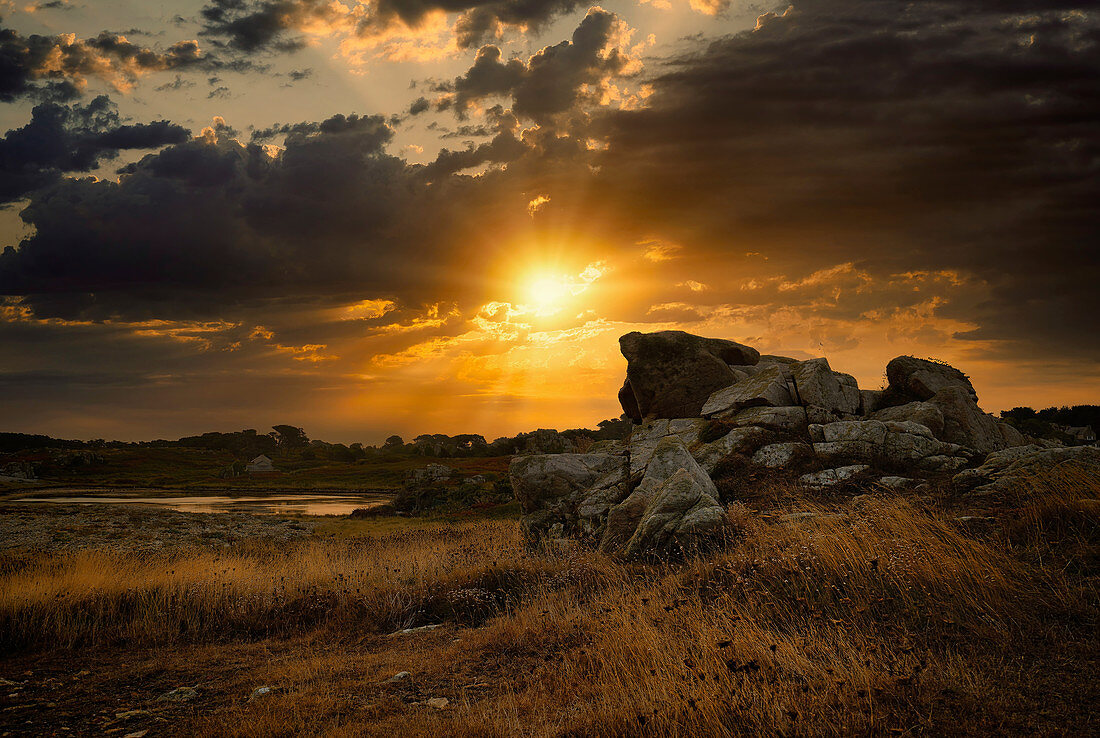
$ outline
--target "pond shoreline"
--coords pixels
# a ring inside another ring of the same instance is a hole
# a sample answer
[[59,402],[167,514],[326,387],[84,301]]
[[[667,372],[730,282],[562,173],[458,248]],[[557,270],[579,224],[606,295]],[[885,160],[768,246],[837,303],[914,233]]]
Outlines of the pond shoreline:
[[0,506],[0,553],[10,554],[22,551],[36,554],[89,550],[150,551],[183,548],[224,548],[244,540],[282,542],[308,538],[324,517],[263,515],[238,512],[210,513],[179,512],[152,505],[122,504],[94,504],[86,505],[3,502]]

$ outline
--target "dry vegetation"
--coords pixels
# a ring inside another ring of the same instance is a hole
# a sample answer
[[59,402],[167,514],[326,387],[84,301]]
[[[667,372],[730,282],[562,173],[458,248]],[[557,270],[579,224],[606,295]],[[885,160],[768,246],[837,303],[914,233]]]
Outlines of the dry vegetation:
[[[513,521],[490,521],[373,532],[368,522],[357,534],[279,546],[237,546],[223,553],[196,552],[150,557],[91,552],[8,562],[0,581],[0,676],[25,685],[52,684],[51,709],[5,708],[0,721],[13,732],[39,733],[64,724],[85,732],[150,729],[150,735],[737,735],[1089,734],[1098,731],[1089,709],[1097,702],[1098,546],[1100,542],[1100,483],[1068,471],[1019,488],[992,524],[975,531],[935,504],[873,496],[824,504],[802,499],[767,517],[738,505],[730,513],[736,534],[720,553],[681,562],[626,566],[589,552],[528,552]],[[199,697],[181,706],[155,702],[157,694],[183,684],[197,685]],[[282,690],[249,704],[249,691],[263,683]],[[396,629],[442,622],[436,630],[391,636]],[[115,712],[141,708],[150,715],[120,720]],[[450,700],[443,710],[425,705],[434,696]],[[398,671],[412,672],[406,681],[384,683]],[[78,668],[92,672],[72,684]]]

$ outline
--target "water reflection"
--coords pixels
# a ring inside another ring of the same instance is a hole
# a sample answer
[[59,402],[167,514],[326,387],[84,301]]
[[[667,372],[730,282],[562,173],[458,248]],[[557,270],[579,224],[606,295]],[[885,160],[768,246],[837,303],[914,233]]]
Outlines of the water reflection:
[[94,496],[34,498],[21,498],[18,502],[34,503],[79,504],[130,504],[153,505],[180,512],[207,513],[241,512],[257,514],[347,515],[356,509],[373,507],[387,502],[389,498],[376,495],[308,495],[304,494],[240,497],[218,496],[136,497],[116,497]]

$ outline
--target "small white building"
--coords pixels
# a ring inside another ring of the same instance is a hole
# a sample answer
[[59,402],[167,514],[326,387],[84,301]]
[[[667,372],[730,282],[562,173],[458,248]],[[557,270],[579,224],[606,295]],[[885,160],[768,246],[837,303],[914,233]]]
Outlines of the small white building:
[[260,455],[253,459],[250,463],[246,465],[246,471],[251,472],[272,472],[277,471],[275,468],[271,459],[265,455]]

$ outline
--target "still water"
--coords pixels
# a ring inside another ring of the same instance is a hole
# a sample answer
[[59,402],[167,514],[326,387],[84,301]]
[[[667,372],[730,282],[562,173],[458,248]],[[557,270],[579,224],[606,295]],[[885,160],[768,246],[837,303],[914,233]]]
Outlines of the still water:
[[344,495],[308,494],[287,494],[283,495],[233,497],[212,495],[182,496],[136,497],[80,496],[36,498],[22,498],[17,501],[21,503],[152,505],[181,512],[206,513],[241,512],[259,514],[346,515],[359,508],[368,508],[388,502],[390,498],[374,494],[348,494]]

